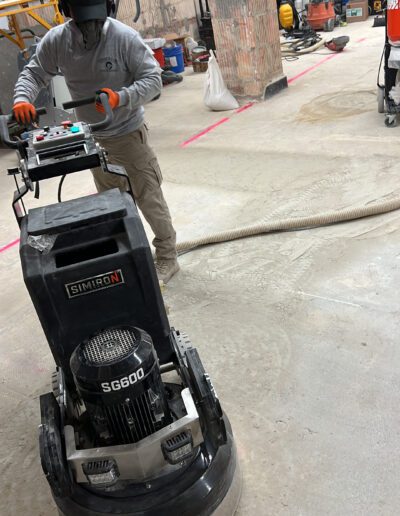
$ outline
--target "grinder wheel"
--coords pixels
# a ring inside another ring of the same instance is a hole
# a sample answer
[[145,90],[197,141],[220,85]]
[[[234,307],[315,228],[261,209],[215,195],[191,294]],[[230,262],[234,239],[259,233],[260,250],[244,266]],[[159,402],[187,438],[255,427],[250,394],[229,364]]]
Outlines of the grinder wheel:
[[241,475],[238,467],[236,450],[229,422],[224,415],[227,432],[227,443],[219,448],[214,457],[206,457],[200,453],[197,458],[181,476],[170,483],[166,480],[165,486],[155,491],[149,490],[148,494],[136,496],[113,496],[109,492],[105,497],[103,493],[87,489],[74,483],[71,495],[67,497],[57,497],[53,491],[53,496],[61,516],[177,516],[234,516],[241,495]]
[[39,428],[39,443],[42,468],[51,487],[53,492],[62,497],[71,495],[72,482],[64,456],[60,430],[61,415],[59,406],[52,392],[44,395],[40,396],[41,418],[41,424]]

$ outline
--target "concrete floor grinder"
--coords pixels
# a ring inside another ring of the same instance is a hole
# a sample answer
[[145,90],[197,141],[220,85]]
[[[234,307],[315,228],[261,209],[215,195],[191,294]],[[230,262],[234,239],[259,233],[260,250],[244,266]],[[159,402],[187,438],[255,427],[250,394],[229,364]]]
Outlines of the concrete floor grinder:
[[127,176],[123,168],[107,162],[106,154],[93,137],[94,132],[110,123],[113,115],[106,95],[100,95],[106,114],[105,121],[91,125],[81,122],[29,130],[26,140],[11,140],[8,133],[11,116],[0,116],[0,136],[7,145],[17,150],[21,165],[8,171],[17,186],[12,205],[21,231],[20,254],[24,279],[57,366],[52,391],[40,397],[41,423],[38,431],[42,467],[60,515],[76,516],[124,515],[129,516],[189,516],[234,513],[240,496],[241,481],[231,427],[197,351],[186,335],[170,327],[164,306],[147,239],[132,196],[117,189],[26,211],[22,199],[30,191],[37,190],[41,181],[100,166],[103,172]]

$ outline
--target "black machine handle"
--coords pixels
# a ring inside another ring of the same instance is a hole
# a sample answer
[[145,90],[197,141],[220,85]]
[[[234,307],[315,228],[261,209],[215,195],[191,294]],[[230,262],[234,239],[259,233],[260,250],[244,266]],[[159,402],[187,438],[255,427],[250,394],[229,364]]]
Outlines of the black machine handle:
[[203,4],[203,0],[199,0],[200,14],[200,18],[203,19],[205,18],[205,14],[208,13],[210,13],[210,9],[209,5],[208,0],[205,0],[205,8],[204,10]]
[[63,110],[67,110],[95,103],[96,99],[95,95],[90,97],[88,97],[73,101],[69,101],[62,104]]
[[13,116],[11,115],[4,115],[0,116],[0,139],[3,143],[9,147],[14,149],[18,148],[18,142],[16,141],[11,141],[9,133],[8,124],[11,120],[9,119]]
[[[94,132],[107,127],[112,122],[114,115],[108,99],[108,95],[105,93],[100,93],[99,97],[100,101],[104,108],[106,116],[102,121],[93,124],[89,124],[90,129]],[[96,96],[88,97],[63,103],[63,109],[67,110],[95,103],[98,97]]]
[[[21,141],[15,141],[10,139],[8,124],[14,121],[16,121],[13,113],[8,115],[0,115],[0,140],[4,143],[9,147],[15,149],[21,145]],[[42,107],[36,108],[36,113],[38,116],[43,115],[47,113],[46,108]]]

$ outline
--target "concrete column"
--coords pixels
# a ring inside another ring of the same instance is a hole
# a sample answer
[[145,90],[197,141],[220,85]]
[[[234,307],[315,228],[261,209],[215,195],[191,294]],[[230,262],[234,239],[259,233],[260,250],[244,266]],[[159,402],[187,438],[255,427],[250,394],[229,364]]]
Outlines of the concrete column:
[[234,94],[260,98],[265,98],[288,86],[282,68],[276,0],[209,0],[219,65],[228,87]]

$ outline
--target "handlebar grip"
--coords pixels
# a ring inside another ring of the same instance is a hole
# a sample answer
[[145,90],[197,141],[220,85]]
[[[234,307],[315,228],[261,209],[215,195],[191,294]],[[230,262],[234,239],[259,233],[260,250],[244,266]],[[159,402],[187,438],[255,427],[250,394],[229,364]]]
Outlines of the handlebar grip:
[[63,109],[70,109],[81,106],[92,104],[94,104],[98,98],[104,107],[105,111],[105,118],[101,122],[90,124],[91,131],[97,131],[106,127],[112,122],[113,118],[113,112],[110,106],[107,94],[103,92],[98,96],[88,97],[69,102],[63,103]]
[[91,130],[94,131],[94,132],[107,127],[113,120],[114,115],[111,107],[109,101],[108,96],[106,93],[102,92],[99,96],[100,101],[104,108],[105,112],[105,118],[101,121],[97,123],[91,124],[90,125]]
[[62,104],[64,110],[72,109],[78,107],[95,103],[96,97],[94,96],[90,96],[92,97],[81,98],[83,99],[69,101]]
[[[43,115],[47,114],[47,109],[44,107],[38,107],[37,109],[36,107],[36,112],[37,116]],[[11,114],[7,115],[6,114],[8,123],[15,122],[16,120],[14,116],[14,115],[13,111]]]
[[12,141],[10,138],[8,127],[8,123],[11,116],[12,115],[2,115],[4,116],[0,116],[0,141],[7,145],[10,149],[11,148],[17,149],[18,145],[16,141]]

